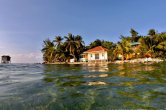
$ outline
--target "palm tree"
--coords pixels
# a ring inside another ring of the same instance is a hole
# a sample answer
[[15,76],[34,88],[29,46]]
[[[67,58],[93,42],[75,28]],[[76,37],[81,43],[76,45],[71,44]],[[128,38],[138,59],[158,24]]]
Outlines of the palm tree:
[[56,53],[55,56],[56,60],[61,62],[62,61],[66,61],[66,57],[67,57],[65,53],[65,49],[62,41],[64,39],[60,36],[55,36],[55,39],[52,41],[55,42],[55,49]]
[[[113,51],[113,53],[114,57],[117,57],[118,55],[122,55],[122,62],[124,60],[123,51],[122,47],[121,46],[119,41],[118,43]],[[114,58],[114,59],[115,59],[116,58]]]
[[62,45],[62,40],[64,39],[60,36],[55,36],[55,40],[52,41],[56,43],[55,45],[57,49],[58,48]]
[[51,39],[47,39],[43,41],[44,45],[43,43],[43,49],[41,50],[43,53],[43,58],[46,63],[53,63],[54,59],[55,50],[54,45],[55,44],[51,41],[49,40]]
[[149,49],[149,45],[146,44],[146,37],[141,37],[138,41],[142,44],[140,45],[139,46],[136,51],[141,54],[139,55],[142,57],[144,57],[146,53],[147,53]]
[[161,52],[165,57],[166,53],[166,41],[164,41],[160,43],[155,47],[160,50],[160,54]]
[[78,34],[75,38],[76,48],[76,53],[77,61],[79,59],[79,55],[84,51],[85,46],[84,41],[83,41],[81,36],[79,35]]
[[66,40],[64,44],[65,48],[65,50],[69,52],[71,56],[75,57],[73,58],[76,59],[75,53],[77,48],[76,47],[75,36],[70,33],[69,32],[68,36],[63,37],[66,39]]
[[156,34],[156,33],[155,29],[150,29],[148,33],[148,35],[153,36]]
[[119,54],[123,55],[122,56],[122,60],[127,59],[128,59],[130,54],[133,52],[131,48],[131,45],[129,41],[125,39],[121,39],[123,40],[120,42],[119,41],[114,51],[114,54],[117,56]]
[[102,41],[100,39],[96,39],[96,40],[90,43],[89,48],[92,48],[98,46],[102,46]]
[[138,40],[137,36],[138,38],[138,32],[131,28],[131,30],[130,30],[132,42],[136,42]]
[[84,47],[84,41],[83,41],[81,36],[80,35],[76,35],[78,36],[75,36],[75,40],[77,47],[77,48],[81,48]]
[[123,39],[121,43],[120,44],[123,50],[123,57],[124,55],[125,59],[128,59],[130,54],[134,51],[131,49],[131,43],[128,41],[124,39]]

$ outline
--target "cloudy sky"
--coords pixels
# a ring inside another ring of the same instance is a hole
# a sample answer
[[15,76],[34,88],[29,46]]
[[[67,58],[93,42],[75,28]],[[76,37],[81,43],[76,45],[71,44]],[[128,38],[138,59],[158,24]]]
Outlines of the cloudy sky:
[[150,28],[154,28],[159,31],[157,32],[166,31],[166,13],[165,15],[166,5],[165,7],[166,1],[164,0],[0,0],[0,55],[10,55],[12,58],[12,62],[17,63],[27,63],[42,62],[42,56],[41,51],[42,45],[42,41],[47,38],[53,39],[55,35],[59,35],[63,36],[70,32],[70,33],[77,34],[81,35],[86,44],[88,44],[92,41],[98,38],[99,39],[109,40],[115,42],[119,40],[119,35],[129,35],[130,28],[134,28],[136,30],[142,35],[147,34],[147,32]]

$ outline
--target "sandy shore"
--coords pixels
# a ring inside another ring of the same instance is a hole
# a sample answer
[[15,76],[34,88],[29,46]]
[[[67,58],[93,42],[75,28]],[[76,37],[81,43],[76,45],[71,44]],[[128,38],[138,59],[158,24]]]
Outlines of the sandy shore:
[[113,62],[62,62],[48,63],[45,64],[89,64],[93,65],[98,64],[108,64],[113,63],[117,64],[130,63],[148,63],[146,62],[156,63],[164,61],[164,60],[157,58],[137,58],[139,59],[128,60],[120,61],[122,60],[117,60]]

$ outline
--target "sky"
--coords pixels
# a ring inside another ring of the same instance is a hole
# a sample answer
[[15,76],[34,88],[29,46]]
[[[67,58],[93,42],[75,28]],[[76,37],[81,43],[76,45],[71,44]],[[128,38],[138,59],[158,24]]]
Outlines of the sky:
[[48,38],[53,39],[56,35],[64,36],[69,33],[73,33],[75,35],[81,35],[86,45],[95,40],[95,39],[108,40],[114,42],[118,41],[121,35],[127,36],[131,34],[129,32],[132,27],[141,35],[146,35],[149,29],[153,28],[160,32],[166,31],[166,16],[165,12],[166,8],[166,0],[0,0],[0,56],[5,55],[11,55],[13,63],[31,63],[42,62],[42,54],[41,52],[43,41]]

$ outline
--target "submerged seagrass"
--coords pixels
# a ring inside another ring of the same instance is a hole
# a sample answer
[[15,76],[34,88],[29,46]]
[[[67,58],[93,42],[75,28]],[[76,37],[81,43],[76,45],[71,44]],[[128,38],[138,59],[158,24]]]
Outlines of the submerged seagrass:
[[165,101],[166,103],[166,89],[165,85],[166,81],[166,62],[159,62],[161,63],[149,64],[126,64],[120,65],[116,64],[102,65],[51,65],[29,64],[0,64],[0,110],[99,110],[122,109],[140,108],[147,109],[162,109],[166,108]]

